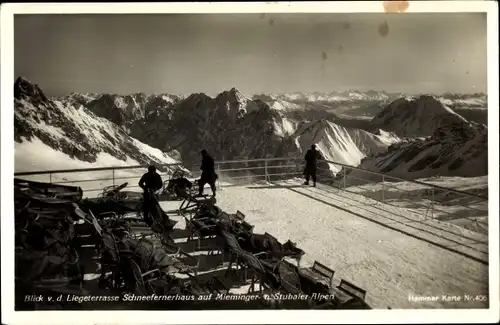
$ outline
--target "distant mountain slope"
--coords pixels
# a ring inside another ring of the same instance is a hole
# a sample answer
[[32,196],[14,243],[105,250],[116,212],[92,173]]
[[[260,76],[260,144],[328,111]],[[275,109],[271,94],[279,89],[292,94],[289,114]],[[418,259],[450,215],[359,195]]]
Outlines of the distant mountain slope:
[[[67,156],[69,161],[94,163],[98,162],[116,165],[120,162],[128,164],[153,164],[178,163],[178,161],[160,151],[145,144],[131,137],[115,124],[104,118],[100,118],[80,105],[75,105],[68,99],[62,101],[48,99],[39,87],[22,78],[18,78],[15,83],[14,111],[15,115],[14,124],[16,147],[16,151],[37,155],[41,157],[31,156],[22,157],[16,154],[16,164],[22,167],[23,163],[26,168],[34,163],[25,164],[20,160],[25,159],[31,162],[44,159],[44,148],[48,147]],[[42,144],[40,150],[36,150],[36,144]],[[31,151],[26,151],[24,147],[29,147]],[[54,161],[55,166],[58,161]]]
[[477,94],[464,95],[456,94],[444,94],[437,98],[448,107],[465,118],[469,121],[480,123],[488,126],[488,97],[484,94],[479,93]]
[[68,102],[72,104],[79,104],[85,106],[102,95],[95,93],[79,93],[73,92],[69,94],[69,95],[58,98],[52,98],[50,99]]
[[[201,149],[207,149],[216,160],[233,160],[269,157],[301,157],[314,142],[327,159],[354,166],[360,165],[369,169],[400,175],[409,178],[433,176],[441,173],[453,176],[484,175],[487,144],[484,127],[469,121],[449,108],[446,103],[468,102],[473,100],[466,96],[447,94],[440,97],[426,96],[396,98],[401,95],[375,91],[362,92],[356,91],[303,94],[266,94],[249,97],[233,88],[219,94],[213,98],[203,93],[197,93],[186,96],[178,96],[167,94],[121,96],[109,94],[71,94],[69,99],[61,100],[64,107],[73,107],[71,103],[77,102],[117,123],[114,127],[123,135],[131,136],[174,157],[179,158],[191,169],[198,169]],[[462,160],[464,156],[470,159],[473,173]],[[338,172],[339,166],[326,166],[332,174]],[[349,118],[354,113],[360,115]]]
[[[361,162],[363,158],[383,152],[387,150],[388,146],[399,141],[399,138],[383,131],[379,134],[373,134],[363,130],[357,129],[346,128],[325,120],[321,120],[300,125],[293,136],[296,145],[302,153],[309,149],[310,145],[314,143],[325,159],[349,165],[356,166]],[[334,173],[338,172],[341,168],[340,166],[331,164],[329,169]]]
[[[389,147],[388,151],[363,159],[358,167],[406,179],[413,179],[437,176],[451,176],[474,177],[488,175],[488,132],[485,126],[474,124],[464,129],[456,129],[450,130],[438,129],[433,136],[427,138],[413,139],[394,144]],[[351,175],[374,181],[380,181],[380,177],[370,175],[364,172],[351,171]],[[354,180],[350,180],[353,184],[361,182]]]
[[458,94],[446,93],[439,96],[438,95],[438,99],[453,110],[458,109],[471,109],[486,110],[488,106],[488,96],[482,93],[470,94]]
[[[453,176],[472,177],[488,175],[488,149],[487,126],[469,121],[449,108],[440,100],[432,96],[423,95],[417,98],[413,97],[400,98],[394,101],[373,118],[370,123],[372,130],[380,129],[393,132],[404,139],[389,146],[387,151],[368,156],[362,159],[358,167],[406,179],[412,179],[436,176]],[[351,175],[373,181],[381,181],[380,176],[373,175],[360,171],[350,171]],[[352,178],[350,182],[354,184],[365,182]]]
[[304,108],[299,105],[279,100],[270,99],[264,96],[255,96],[251,99],[243,95],[237,89],[233,88],[212,98],[204,94],[193,94],[173,105],[166,114],[160,115],[153,121],[137,121],[132,128],[132,135],[166,151],[175,149],[180,152],[184,162],[189,165],[199,165],[199,152],[203,147],[220,160],[227,160],[251,158],[300,156],[314,143],[321,143],[326,157],[342,162],[356,164],[365,156],[385,150],[387,146],[399,140],[396,136],[370,134],[362,130],[345,128],[340,125],[327,122],[339,120],[334,114],[319,110]]
[[446,129],[461,128],[469,128],[469,122],[464,118],[449,108],[432,96],[423,95],[417,98],[413,97],[399,98],[391,103],[371,120],[371,125],[375,130],[377,128],[393,132],[402,137],[424,137],[433,135],[436,130],[442,128]]
[[191,95],[175,104],[169,111],[162,114],[152,121],[137,121],[132,127],[132,135],[154,146],[166,151],[175,150],[179,151],[185,163],[189,164],[198,165],[200,157],[199,151],[204,148],[219,160],[226,160],[242,158],[273,156],[280,154],[282,136],[275,128],[275,123],[281,123],[281,116],[264,103],[258,100],[250,100],[234,89],[219,94],[216,98],[212,98],[202,93]]
[[350,102],[352,103],[360,101],[381,101],[396,98],[402,94],[392,94],[382,91],[370,90],[364,92],[352,89],[354,90],[340,91],[333,91],[329,93],[319,93],[321,92],[305,93],[297,92],[293,93],[273,94],[267,94],[276,100],[282,100],[295,103],[314,102],[337,103],[346,103]]

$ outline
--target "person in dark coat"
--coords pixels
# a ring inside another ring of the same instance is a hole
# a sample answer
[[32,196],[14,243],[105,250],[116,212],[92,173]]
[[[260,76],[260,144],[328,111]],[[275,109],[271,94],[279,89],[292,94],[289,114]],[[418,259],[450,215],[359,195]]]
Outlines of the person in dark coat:
[[313,184],[313,186],[316,186],[316,176],[317,164],[317,160],[322,159],[320,152],[316,150],[316,145],[313,144],[309,150],[307,152],[305,156],[306,165],[304,170],[305,180],[305,181],[304,185],[309,185],[309,179],[312,178]]
[[150,212],[151,200],[155,194],[155,192],[162,188],[163,184],[161,176],[156,172],[156,166],[150,166],[147,173],[142,176],[139,182],[139,186],[144,190],[143,197],[143,216],[146,223],[151,227],[153,223],[152,217],[151,219]]
[[209,184],[211,188],[214,198],[216,194],[216,188],[215,183],[218,176],[215,171],[215,166],[213,158],[209,155],[205,149],[201,150],[202,160],[201,167],[202,173],[200,179],[198,180],[199,190],[198,195],[202,197],[205,184]]

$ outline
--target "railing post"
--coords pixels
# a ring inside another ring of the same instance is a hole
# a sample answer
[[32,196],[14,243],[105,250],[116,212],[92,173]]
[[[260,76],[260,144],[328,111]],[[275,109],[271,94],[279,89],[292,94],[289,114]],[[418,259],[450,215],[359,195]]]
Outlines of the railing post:
[[385,175],[382,175],[382,202],[385,202]]
[[434,199],[434,187],[431,187],[431,218],[434,219],[433,211]]
[[347,189],[346,188],[346,184],[347,172],[347,168],[345,167],[342,169],[344,170],[343,175],[343,190]]
[[52,173],[49,173],[49,183],[52,184]]
[[113,167],[112,171],[113,185],[114,187],[115,185],[115,170]]
[[268,159],[264,160],[265,164],[265,181],[268,182],[269,180],[268,172],[267,167],[267,160]]
[[220,190],[220,163],[218,163],[216,164],[217,168],[217,174],[218,176],[216,180],[216,189],[219,190]]

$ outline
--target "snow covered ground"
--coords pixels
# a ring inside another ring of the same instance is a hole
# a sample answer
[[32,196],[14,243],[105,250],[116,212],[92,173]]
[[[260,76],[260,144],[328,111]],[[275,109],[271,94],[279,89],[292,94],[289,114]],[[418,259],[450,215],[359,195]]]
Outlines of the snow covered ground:
[[[218,194],[217,205],[231,214],[240,209],[246,216],[246,220],[255,226],[254,231],[258,233],[270,232],[282,242],[290,239],[306,252],[301,265],[307,266],[316,260],[334,269],[336,281],[344,278],[367,290],[367,302],[375,308],[483,308],[487,308],[487,302],[474,301],[449,302],[441,299],[443,295],[488,294],[488,258],[487,235],[469,230],[449,223],[429,219],[405,209],[383,204],[357,194],[337,190],[321,185],[317,188],[304,188],[297,179],[268,185],[263,184],[225,187]],[[435,302],[412,302],[408,296],[438,296],[439,300]],[[163,202],[162,206],[167,211],[176,209],[180,202]]]
[[[107,153],[101,152],[97,158],[97,162],[93,163],[83,161],[71,158],[63,152],[55,150],[37,138],[33,138],[32,141],[25,141],[22,143],[15,143],[15,172],[43,171],[58,170],[129,166],[139,166],[139,162],[128,157],[125,161],[119,159]],[[130,183],[127,189],[137,190],[140,177],[147,171],[145,167],[120,170],[91,171],[34,175],[26,176],[22,176],[21,178],[34,181],[60,183],[75,186],[80,186],[84,191],[84,195],[88,197],[94,197],[101,193],[104,187],[114,185],[119,185],[126,182]],[[160,150],[150,147],[132,138],[133,143],[138,149],[151,157],[154,157],[165,164],[179,164],[173,159],[164,157]],[[166,181],[171,173],[162,173],[162,176]],[[171,170],[179,168],[174,165]],[[113,183],[113,176],[115,180]]]
[[[254,225],[257,233],[271,233],[282,242],[290,239],[306,252],[301,265],[308,266],[317,260],[335,270],[337,283],[342,277],[367,290],[367,303],[376,308],[486,308],[488,303],[477,301],[448,302],[441,299],[435,302],[412,302],[408,296],[476,295],[488,293],[488,233],[470,230],[448,222],[425,217],[421,210],[409,209],[397,204],[384,204],[351,191],[341,191],[332,187],[320,184],[315,188],[301,186],[301,180],[297,179],[270,184],[257,183],[249,185],[233,185],[225,181],[217,196],[218,206],[231,214],[240,209],[246,216],[246,220]],[[75,179],[87,179],[104,178],[110,171],[54,175],[53,182]],[[112,184],[112,180],[73,184],[84,188],[84,196],[96,196],[104,186]],[[116,171],[115,177],[131,177],[128,183],[135,187],[144,170],[134,170]],[[162,206],[166,212],[177,209],[180,201],[162,202]],[[378,185],[371,185],[376,193]],[[362,195],[368,195],[365,187]],[[396,197],[393,201],[402,202]]]
[[63,152],[56,150],[45,144],[37,138],[35,138],[31,141],[26,141],[22,143],[15,143],[15,172],[39,171],[44,170],[93,168],[100,167],[115,166],[138,165],[136,161],[129,159],[126,161],[122,161],[111,155],[106,153],[100,153],[95,163],[93,163],[71,158]]
[[[336,281],[344,278],[367,290],[367,302],[375,308],[468,308],[488,307],[486,302],[446,302],[441,299],[436,302],[412,302],[408,296],[476,295],[488,294],[488,237],[487,232],[458,225],[459,223],[425,217],[421,209],[405,207],[403,191],[389,191],[386,199],[391,199],[391,206],[367,197],[372,193],[380,193],[379,184],[369,184],[360,189],[363,195],[353,193],[361,187],[348,188],[347,192],[319,184],[318,188],[307,188],[299,185],[303,181],[297,179],[270,185],[260,182],[250,185],[237,185],[222,187],[218,194],[218,205],[227,212],[242,211],[257,233],[269,232],[283,242],[290,239],[307,252],[302,265],[312,264],[314,259],[336,270]],[[69,159],[67,155],[60,153],[41,143],[33,143],[33,148],[27,143],[16,147],[16,171],[67,168],[85,168],[97,165]],[[84,196],[92,197],[101,192],[103,187],[113,184],[111,171],[53,174],[52,182],[69,182],[73,180],[88,180],[87,182],[73,183],[84,188]],[[487,177],[474,179],[468,178],[433,179],[423,180],[443,185],[452,182],[455,187],[481,192]],[[128,181],[131,187],[135,186],[145,169],[115,170],[115,185]],[[412,200],[425,198],[424,189],[402,183],[400,187],[413,191]],[[124,165],[128,162],[118,162],[115,158],[101,155],[99,166]],[[162,202],[166,211],[177,209],[180,202]],[[49,181],[48,174],[24,178],[42,181]],[[487,215],[482,215],[478,220],[487,222]],[[109,178],[103,181],[95,181],[96,178]],[[30,163],[30,157],[38,158]],[[229,181],[219,185],[231,185]],[[35,150],[43,153],[34,155]],[[453,207],[444,206],[448,211]],[[488,229],[485,223],[483,230]]]

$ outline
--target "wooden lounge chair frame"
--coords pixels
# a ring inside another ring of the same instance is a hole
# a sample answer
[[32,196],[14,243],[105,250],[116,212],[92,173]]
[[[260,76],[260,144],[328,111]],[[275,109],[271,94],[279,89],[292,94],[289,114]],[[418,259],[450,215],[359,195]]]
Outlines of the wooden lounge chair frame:
[[334,270],[315,260],[314,262],[311,270],[315,273],[326,279],[327,279],[329,286],[332,287],[333,285],[333,279],[335,272]]
[[354,297],[358,298],[362,300],[365,300],[367,291],[361,288],[346,280],[342,279],[341,278],[340,284],[336,287],[340,290]]

